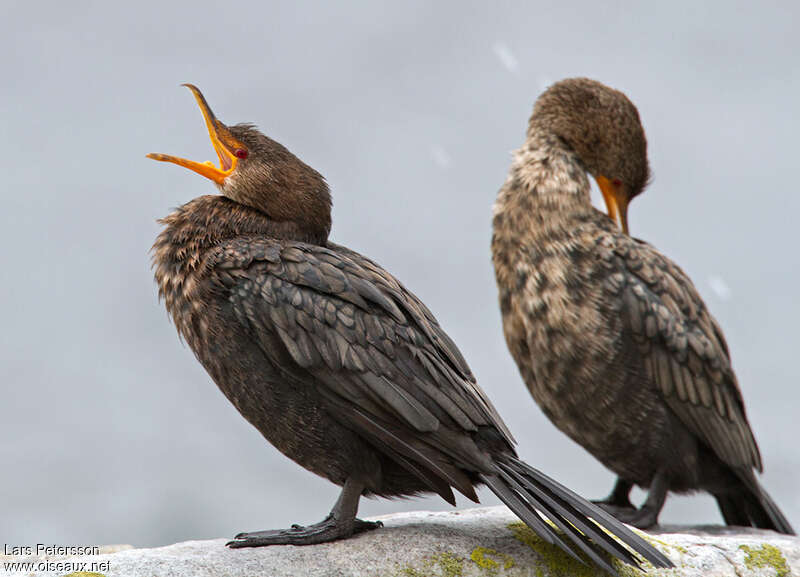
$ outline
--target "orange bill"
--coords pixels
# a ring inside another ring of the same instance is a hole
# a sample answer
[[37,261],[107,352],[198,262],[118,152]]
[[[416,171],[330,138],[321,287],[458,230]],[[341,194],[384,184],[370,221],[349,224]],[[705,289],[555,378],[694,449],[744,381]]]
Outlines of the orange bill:
[[185,167],[221,185],[228,176],[235,170],[238,160],[233,151],[238,147],[244,147],[231,134],[227,127],[216,118],[199,89],[191,84],[183,84],[191,90],[202,112],[208,131],[210,139],[221,162],[219,167],[208,161],[202,163],[169,155],[157,153],[151,153],[146,156],[157,161],[170,162]]
[[616,183],[603,176],[597,176],[596,180],[603,195],[610,218],[618,224],[625,234],[629,234],[627,219],[628,199],[623,190],[621,183]]

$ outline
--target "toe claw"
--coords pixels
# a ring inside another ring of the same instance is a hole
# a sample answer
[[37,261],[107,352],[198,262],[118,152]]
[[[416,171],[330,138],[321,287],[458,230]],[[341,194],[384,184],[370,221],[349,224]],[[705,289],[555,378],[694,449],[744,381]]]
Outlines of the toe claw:
[[273,545],[311,545],[346,538],[352,535],[372,530],[384,525],[379,521],[365,521],[355,518],[352,525],[338,522],[333,516],[329,515],[319,523],[306,526],[294,524],[288,529],[238,533],[234,539],[226,544],[229,548],[259,547]]

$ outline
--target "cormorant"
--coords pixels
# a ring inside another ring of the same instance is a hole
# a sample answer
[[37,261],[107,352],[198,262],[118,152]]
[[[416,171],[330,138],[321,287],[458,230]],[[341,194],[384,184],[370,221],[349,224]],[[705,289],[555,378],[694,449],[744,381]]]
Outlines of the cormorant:
[[267,440],[300,465],[343,488],[330,514],[316,525],[238,534],[228,546],[248,547],[278,544],[306,545],[335,540],[376,528],[381,524],[355,518],[361,495],[392,497],[435,492],[454,505],[454,488],[477,503],[476,486],[485,484],[545,540],[576,556],[568,541],[603,568],[614,571],[603,551],[636,566],[636,556],[605,532],[609,532],[657,566],[671,566],[668,559],[611,516],[515,457],[512,435],[476,381],[459,351],[424,304],[376,262],[328,240],[331,221],[331,198],[324,177],[248,123],[229,127],[217,120],[199,90],[188,84],[200,107],[221,166],[157,154],[148,157],[184,166],[214,181],[222,194],[196,198],[160,221],[165,227],[152,247],[156,282],[178,331],[227,398]]
[[[644,529],[656,524],[668,491],[681,492],[704,490],[714,495],[727,524],[761,527],[792,534],[791,526],[757,480],[753,470],[763,471],[760,453],[746,417],[744,404],[722,331],[686,274],[653,246],[627,235],[627,203],[647,186],[649,175],[646,140],[636,107],[621,93],[589,79],[579,78],[556,82],[536,100],[525,143],[514,155],[510,171],[494,205],[492,251],[506,342],[532,395],[552,422],[619,476],[612,495],[601,503],[624,521]],[[612,219],[591,206],[588,173],[597,180]],[[635,509],[628,495],[634,484],[650,489],[643,507]]]

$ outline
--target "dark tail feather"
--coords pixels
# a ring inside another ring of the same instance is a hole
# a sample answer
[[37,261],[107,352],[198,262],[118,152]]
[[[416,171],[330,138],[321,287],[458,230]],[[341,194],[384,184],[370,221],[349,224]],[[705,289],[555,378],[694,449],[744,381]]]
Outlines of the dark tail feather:
[[[606,532],[607,531],[657,567],[674,567],[669,559],[612,516],[530,466],[511,455],[503,455],[496,458],[496,475],[482,475],[483,482],[542,539],[557,546],[574,558],[583,562],[566,540],[607,571],[616,574],[612,565],[602,556],[604,552],[634,567],[640,567],[636,557],[618,541]],[[540,510],[561,531],[563,535],[541,517]]]
[[761,497],[760,503],[770,520],[771,526],[765,528],[770,528],[780,533],[791,535],[795,535],[796,533],[786,518],[772,499],[763,488],[759,486]]
[[773,500],[757,481],[751,470],[747,474],[738,475],[742,482],[737,492],[715,495],[720,510],[727,525],[748,526],[771,530],[788,535],[795,535],[794,530]]
[[744,500],[738,495],[721,494],[715,496],[717,503],[726,525],[744,527],[751,526],[751,522],[746,512],[744,504],[739,502]]

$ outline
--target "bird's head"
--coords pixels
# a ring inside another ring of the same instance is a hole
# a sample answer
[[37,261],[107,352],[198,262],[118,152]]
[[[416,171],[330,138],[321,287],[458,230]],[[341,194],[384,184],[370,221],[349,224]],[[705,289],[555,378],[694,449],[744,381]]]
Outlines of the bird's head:
[[322,175],[299,159],[281,144],[271,139],[250,124],[226,125],[217,119],[199,89],[192,84],[184,84],[192,92],[203,114],[210,139],[219,159],[219,167],[209,161],[197,162],[178,157],[153,152],[146,157],[156,160],[174,163],[189,169],[213,181],[224,196],[262,212],[271,219],[278,222],[294,222],[302,232],[313,238],[327,238],[331,224],[331,201],[329,189]]
[[610,216],[627,233],[627,208],[630,200],[642,192],[650,180],[646,138],[636,107],[623,93],[608,87],[596,81],[584,78],[571,78],[556,83],[547,89],[537,100],[529,125],[529,136],[542,131],[555,135],[570,147],[580,159],[586,169],[596,180],[605,200]]

